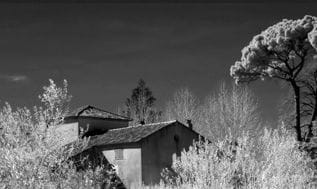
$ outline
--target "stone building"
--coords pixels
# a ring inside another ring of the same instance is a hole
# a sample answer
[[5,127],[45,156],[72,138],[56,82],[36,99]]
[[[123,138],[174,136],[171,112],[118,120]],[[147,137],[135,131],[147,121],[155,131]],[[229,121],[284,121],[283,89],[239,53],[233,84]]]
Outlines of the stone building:
[[199,139],[199,134],[194,131],[191,124],[187,126],[177,121],[171,121],[156,123],[133,126],[128,127],[129,118],[115,114],[90,106],[86,106],[76,111],[65,118],[65,126],[79,127],[73,130],[78,133],[79,130],[85,130],[84,136],[90,136],[90,140],[88,145],[85,150],[80,153],[94,155],[86,152],[91,151],[100,153],[104,155],[107,161],[114,165],[120,178],[126,186],[137,185],[142,183],[147,185],[160,183],[162,169],[169,168],[172,164],[173,155],[180,155],[181,151],[188,148],[194,141]]

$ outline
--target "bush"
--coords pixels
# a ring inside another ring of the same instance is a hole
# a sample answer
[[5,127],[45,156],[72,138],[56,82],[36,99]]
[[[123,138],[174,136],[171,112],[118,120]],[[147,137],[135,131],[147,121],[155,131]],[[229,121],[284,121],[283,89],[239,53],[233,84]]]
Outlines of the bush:
[[250,138],[246,133],[235,142],[228,138],[222,141],[216,143],[202,142],[196,142],[187,152],[183,151],[180,157],[174,159],[173,163],[172,170],[165,169],[163,173],[165,184],[162,184],[156,188],[312,188],[317,185],[313,185],[314,171],[311,160],[304,151],[300,150],[298,143],[293,135],[284,129],[277,130],[265,130],[263,135],[256,140]]
[[[74,151],[79,151],[87,144],[88,140],[83,140],[79,139],[67,147],[52,143],[58,136],[51,134],[52,128],[62,122],[64,117],[68,110],[68,104],[71,98],[67,90],[67,83],[65,80],[63,88],[57,87],[54,81],[50,80],[50,85],[44,88],[44,93],[38,97],[44,105],[43,107],[34,107],[33,111],[26,108],[18,108],[15,111],[7,102],[0,110],[0,188],[99,188],[103,185],[110,184],[110,178],[113,173],[111,169],[109,170],[102,166],[92,169],[77,171],[76,167],[70,158]],[[50,135],[54,140],[49,139]]]

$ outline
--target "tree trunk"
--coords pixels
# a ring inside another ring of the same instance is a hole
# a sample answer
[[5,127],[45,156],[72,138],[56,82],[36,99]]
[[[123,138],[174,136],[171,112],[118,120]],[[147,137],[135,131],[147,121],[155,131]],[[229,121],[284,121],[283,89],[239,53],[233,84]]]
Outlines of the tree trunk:
[[314,104],[315,102],[314,106],[313,113],[312,112],[311,122],[316,121],[317,115],[317,95],[315,95],[315,97],[314,102],[315,100]]
[[[312,114],[311,121],[308,126],[308,131],[307,140],[310,141],[310,138],[313,137],[312,126],[313,128],[313,122],[316,121],[317,115],[317,95],[313,96],[315,97],[314,102],[315,103],[314,106],[313,112]],[[315,92],[316,92],[317,92],[316,90]],[[317,94],[317,93],[316,93],[314,94]]]
[[300,113],[300,89],[295,82],[296,81],[292,81],[292,86],[294,90],[295,106],[296,114],[296,118],[295,116],[296,122],[295,127],[297,138],[298,141],[302,141],[301,131],[301,127],[300,122],[301,122],[300,118],[301,120]]

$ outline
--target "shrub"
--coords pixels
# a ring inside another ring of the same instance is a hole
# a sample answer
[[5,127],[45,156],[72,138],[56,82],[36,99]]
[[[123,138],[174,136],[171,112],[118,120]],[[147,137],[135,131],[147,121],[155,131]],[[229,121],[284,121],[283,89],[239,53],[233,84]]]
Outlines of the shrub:
[[[68,93],[67,88],[67,83],[65,80],[62,88],[57,87],[53,80],[49,80],[51,85],[44,87],[44,93],[38,97],[44,105],[43,107],[34,107],[33,111],[26,108],[18,108],[15,111],[7,102],[0,110],[0,188],[97,188],[110,183],[110,178],[113,173],[111,169],[110,170],[100,166],[94,169],[88,169],[81,171],[77,171],[75,165],[70,159],[72,153],[81,149],[87,144],[88,140],[79,139],[71,145],[65,146],[52,144],[52,141],[57,141],[56,136],[49,133],[55,125],[60,124],[68,109],[68,104],[71,97]],[[52,140],[47,137],[53,137],[56,139]]]
[[256,140],[249,137],[247,132],[234,143],[230,138],[214,143],[204,142],[196,142],[187,152],[183,151],[180,157],[177,157],[173,162],[172,170],[165,169],[163,172],[165,184],[161,184],[158,188],[313,188],[314,170],[312,166],[312,162],[305,152],[299,149],[299,145],[294,136],[284,129],[277,130],[265,130],[263,134]]

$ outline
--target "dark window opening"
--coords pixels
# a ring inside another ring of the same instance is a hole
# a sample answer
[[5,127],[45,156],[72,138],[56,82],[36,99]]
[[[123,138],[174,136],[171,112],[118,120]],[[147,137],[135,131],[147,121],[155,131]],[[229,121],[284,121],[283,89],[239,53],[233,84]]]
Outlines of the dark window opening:
[[177,144],[179,141],[179,136],[177,135],[174,136],[174,140]]
[[178,156],[182,155],[181,154],[179,146],[179,136],[178,135],[174,135],[174,140],[176,147],[176,155]]

